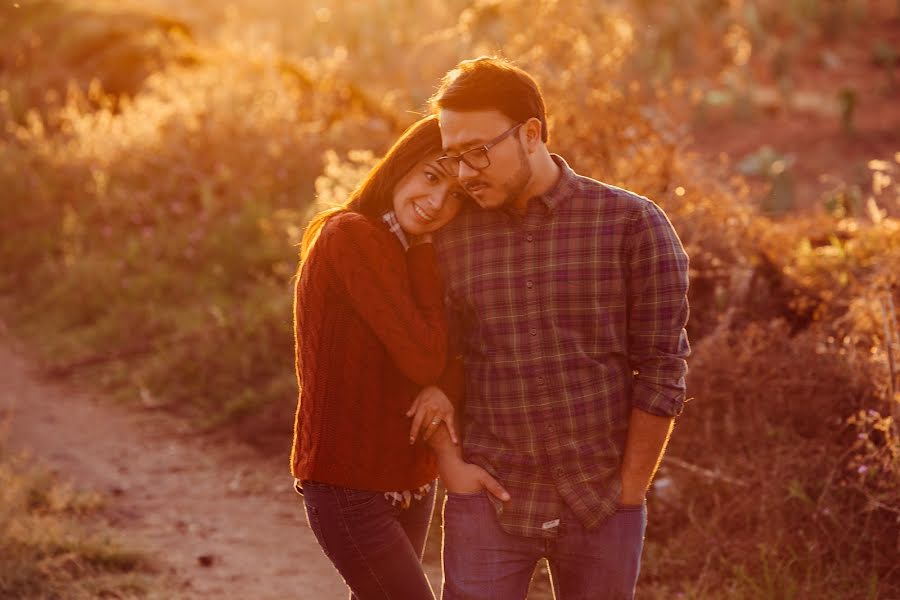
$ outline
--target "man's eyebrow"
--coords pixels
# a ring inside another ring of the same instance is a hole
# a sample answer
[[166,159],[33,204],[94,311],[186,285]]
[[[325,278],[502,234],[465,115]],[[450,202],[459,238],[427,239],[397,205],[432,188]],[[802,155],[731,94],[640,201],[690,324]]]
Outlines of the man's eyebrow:
[[480,147],[485,145],[486,141],[481,138],[476,138],[471,140],[467,140],[459,143],[444,147],[444,151],[448,152],[452,151],[459,152],[459,148],[464,148],[464,152],[465,151]]

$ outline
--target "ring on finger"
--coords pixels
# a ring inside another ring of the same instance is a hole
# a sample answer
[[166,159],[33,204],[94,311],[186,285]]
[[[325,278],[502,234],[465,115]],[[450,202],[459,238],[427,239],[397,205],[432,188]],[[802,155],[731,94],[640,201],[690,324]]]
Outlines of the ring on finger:
[[441,421],[441,419],[440,418],[436,418],[431,421],[432,426],[433,425],[438,425]]

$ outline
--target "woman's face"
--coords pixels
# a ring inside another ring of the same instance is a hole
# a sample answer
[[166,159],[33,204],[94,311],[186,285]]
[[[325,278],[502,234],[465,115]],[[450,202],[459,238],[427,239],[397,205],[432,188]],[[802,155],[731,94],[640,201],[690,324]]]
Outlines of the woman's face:
[[434,161],[439,155],[435,155],[419,162],[397,183],[393,195],[393,207],[400,225],[406,233],[415,236],[433,232],[441,228],[455,217],[467,195],[455,177],[450,176]]

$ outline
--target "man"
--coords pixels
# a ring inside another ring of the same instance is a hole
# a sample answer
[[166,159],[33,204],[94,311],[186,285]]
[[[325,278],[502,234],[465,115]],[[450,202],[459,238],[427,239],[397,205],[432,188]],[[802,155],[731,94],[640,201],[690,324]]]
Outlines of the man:
[[[457,323],[466,373],[465,432],[461,452],[446,444],[439,454],[448,495],[444,509],[444,599],[524,599],[537,560],[547,557],[557,599],[634,597],[646,520],[645,496],[677,416],[681,413],[685,392],[688,259],[664,211],[645,198],[574,173],[561,157],[550,153],[543,97],[536,82],[525,72],[502,59],[484,57],[463,62],[447,74],[431,101],[440,119],[445,157],[439,162],[464,185],[480,208],[463,211],[435,240],[445,277],[448,305]],[[482,491],[481,467],[501,483],[511,498],[505,503]]]

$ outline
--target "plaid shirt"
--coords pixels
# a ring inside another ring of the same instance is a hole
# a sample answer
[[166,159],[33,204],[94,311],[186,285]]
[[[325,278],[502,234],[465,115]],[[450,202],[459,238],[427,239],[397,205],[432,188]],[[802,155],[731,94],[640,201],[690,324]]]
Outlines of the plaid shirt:
[[524,215],[473,208],[466,210],[436,236],[436,247],[444,274],[452,328],[457,331],[466,369],[464,457],[493,473],[513,497],[502,507],[496,502],[500,525],[511,534],[551,538],[558,534],[562,504],[567,504],[585,527],[594,527],[616,511],[621,488],[620,471],[631,407],[657,415],[676,416],[682,411],[689,346],[684,328],[688,317],[688,258],[664,211],[647,199],[574,173],[560,157],[553,155],[562,172],[558,182],[546,194],[530,200]]

